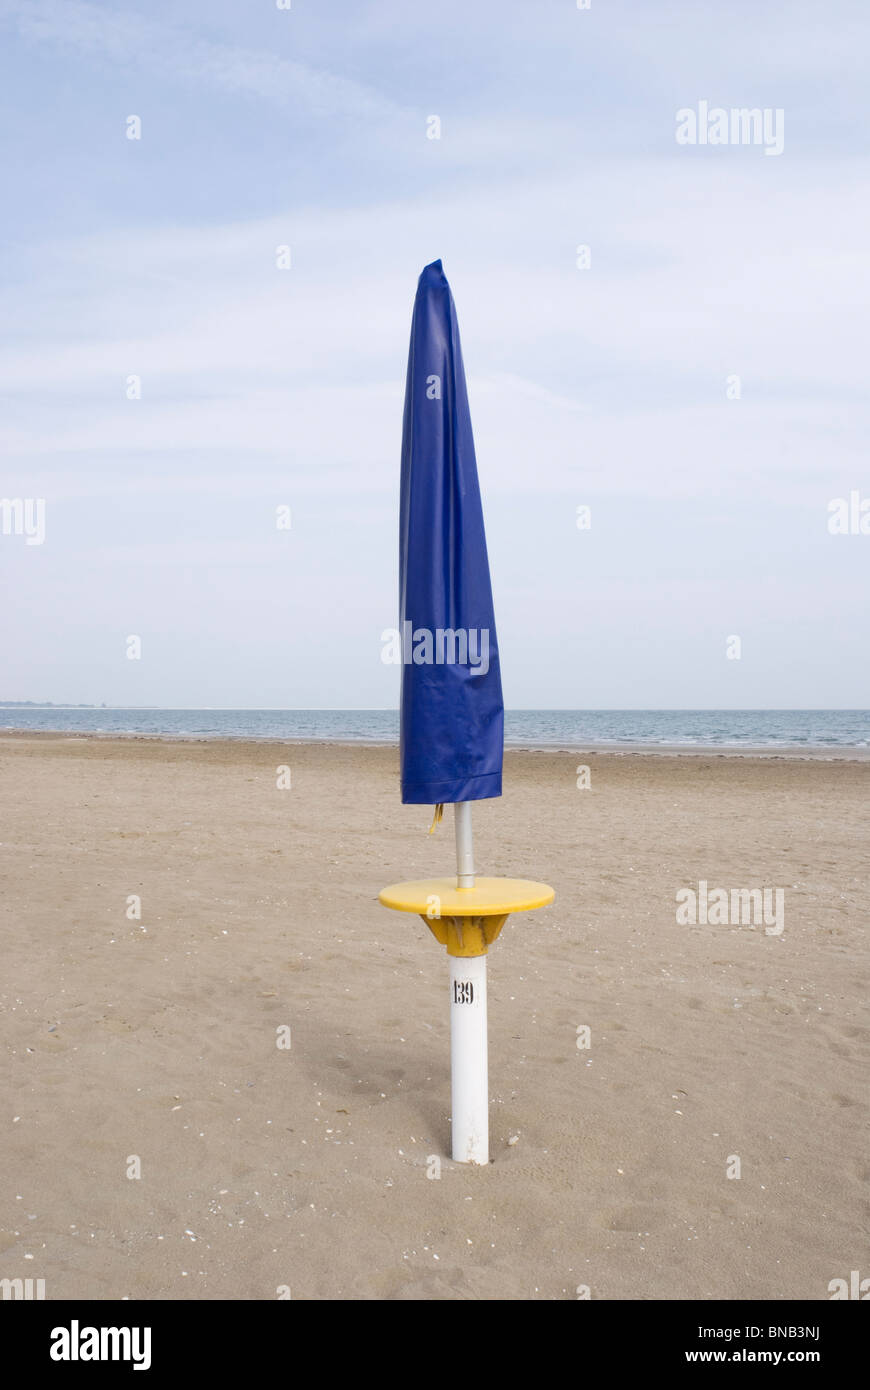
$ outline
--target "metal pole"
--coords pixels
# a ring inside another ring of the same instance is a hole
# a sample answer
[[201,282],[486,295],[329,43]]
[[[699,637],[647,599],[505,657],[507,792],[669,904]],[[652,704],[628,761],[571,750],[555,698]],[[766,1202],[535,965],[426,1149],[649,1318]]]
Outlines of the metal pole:
[[455,832],[457,860],[457,889],[474,888],[475,878],[472,831],[472,804],[468,802],[457,802],[454,806]]

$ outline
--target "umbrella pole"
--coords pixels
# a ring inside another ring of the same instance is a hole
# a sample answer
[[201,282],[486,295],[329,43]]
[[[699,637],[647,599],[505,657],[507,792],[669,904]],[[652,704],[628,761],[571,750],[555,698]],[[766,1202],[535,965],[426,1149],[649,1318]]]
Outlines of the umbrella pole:
[[[488,1130],[488,1107],[487,970],[485,953],[477,956],[448,956],[450,967],[451,1064],[452,1114],[452,1154],[454,1161],[484,1165],[489,1161]],[[475,884],[472,835],[471,802],[458,802],[454,807],[457,859],[457,889],[473,889]]]
[[457,861],[457,889],[474,888],[475,878],[473,852],[471,802],[457,802],[454,806],[455,832]]

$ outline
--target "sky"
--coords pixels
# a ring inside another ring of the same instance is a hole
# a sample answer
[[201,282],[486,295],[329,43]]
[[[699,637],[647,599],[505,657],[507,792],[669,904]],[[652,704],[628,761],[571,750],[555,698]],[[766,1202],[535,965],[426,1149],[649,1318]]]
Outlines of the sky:
[[[831,502],[870,499],[867,390],[870,227],[866,105],[870,12],[865,4],[618,0],[454,3],[189,0],[95,3],[0,0],[3,204],[0,267],[0,498],[44,500],[44,537],[32,545],[12,518],[0,536],[0,699],[203,707],[386,708],[398,704],[398,668],[382,663],[382,633],[397,623],[398,488],[404,382],[415,282],[424,264],[441,257],[459,314],[487,531],[505,700],[509,708],[862,708],[870,705],[867,609],[870,533],[831,534]],[[679,143],[677,112],[701,113],[755,107],[780,121],[781,150],[762,143]]]

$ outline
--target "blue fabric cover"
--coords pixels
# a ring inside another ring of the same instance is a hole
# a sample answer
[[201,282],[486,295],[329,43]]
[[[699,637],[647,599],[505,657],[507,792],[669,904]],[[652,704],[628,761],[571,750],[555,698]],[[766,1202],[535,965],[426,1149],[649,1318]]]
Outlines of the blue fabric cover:
[[402,803],[445,803],[501,796],[504,709],[482,509],[457,319],[452,296],[440,260],[425,267],[419,279],[412,323],[403,426],[400,511],[400,631],[402,641],[401,729],[400,738]]

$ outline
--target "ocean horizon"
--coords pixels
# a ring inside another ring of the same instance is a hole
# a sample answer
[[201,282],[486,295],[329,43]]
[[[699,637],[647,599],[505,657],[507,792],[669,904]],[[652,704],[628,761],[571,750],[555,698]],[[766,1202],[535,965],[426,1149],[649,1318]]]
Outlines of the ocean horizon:
[[[696,748],[841,750],[870,748],[870,710],[507,710],[505,716],[506,747]],[[0,729],[6,732],[50,732],[191,739],[247,739],[397,744],[399,735],[398,710],[332,710],[124,707],[7,705],[0,708]]]

